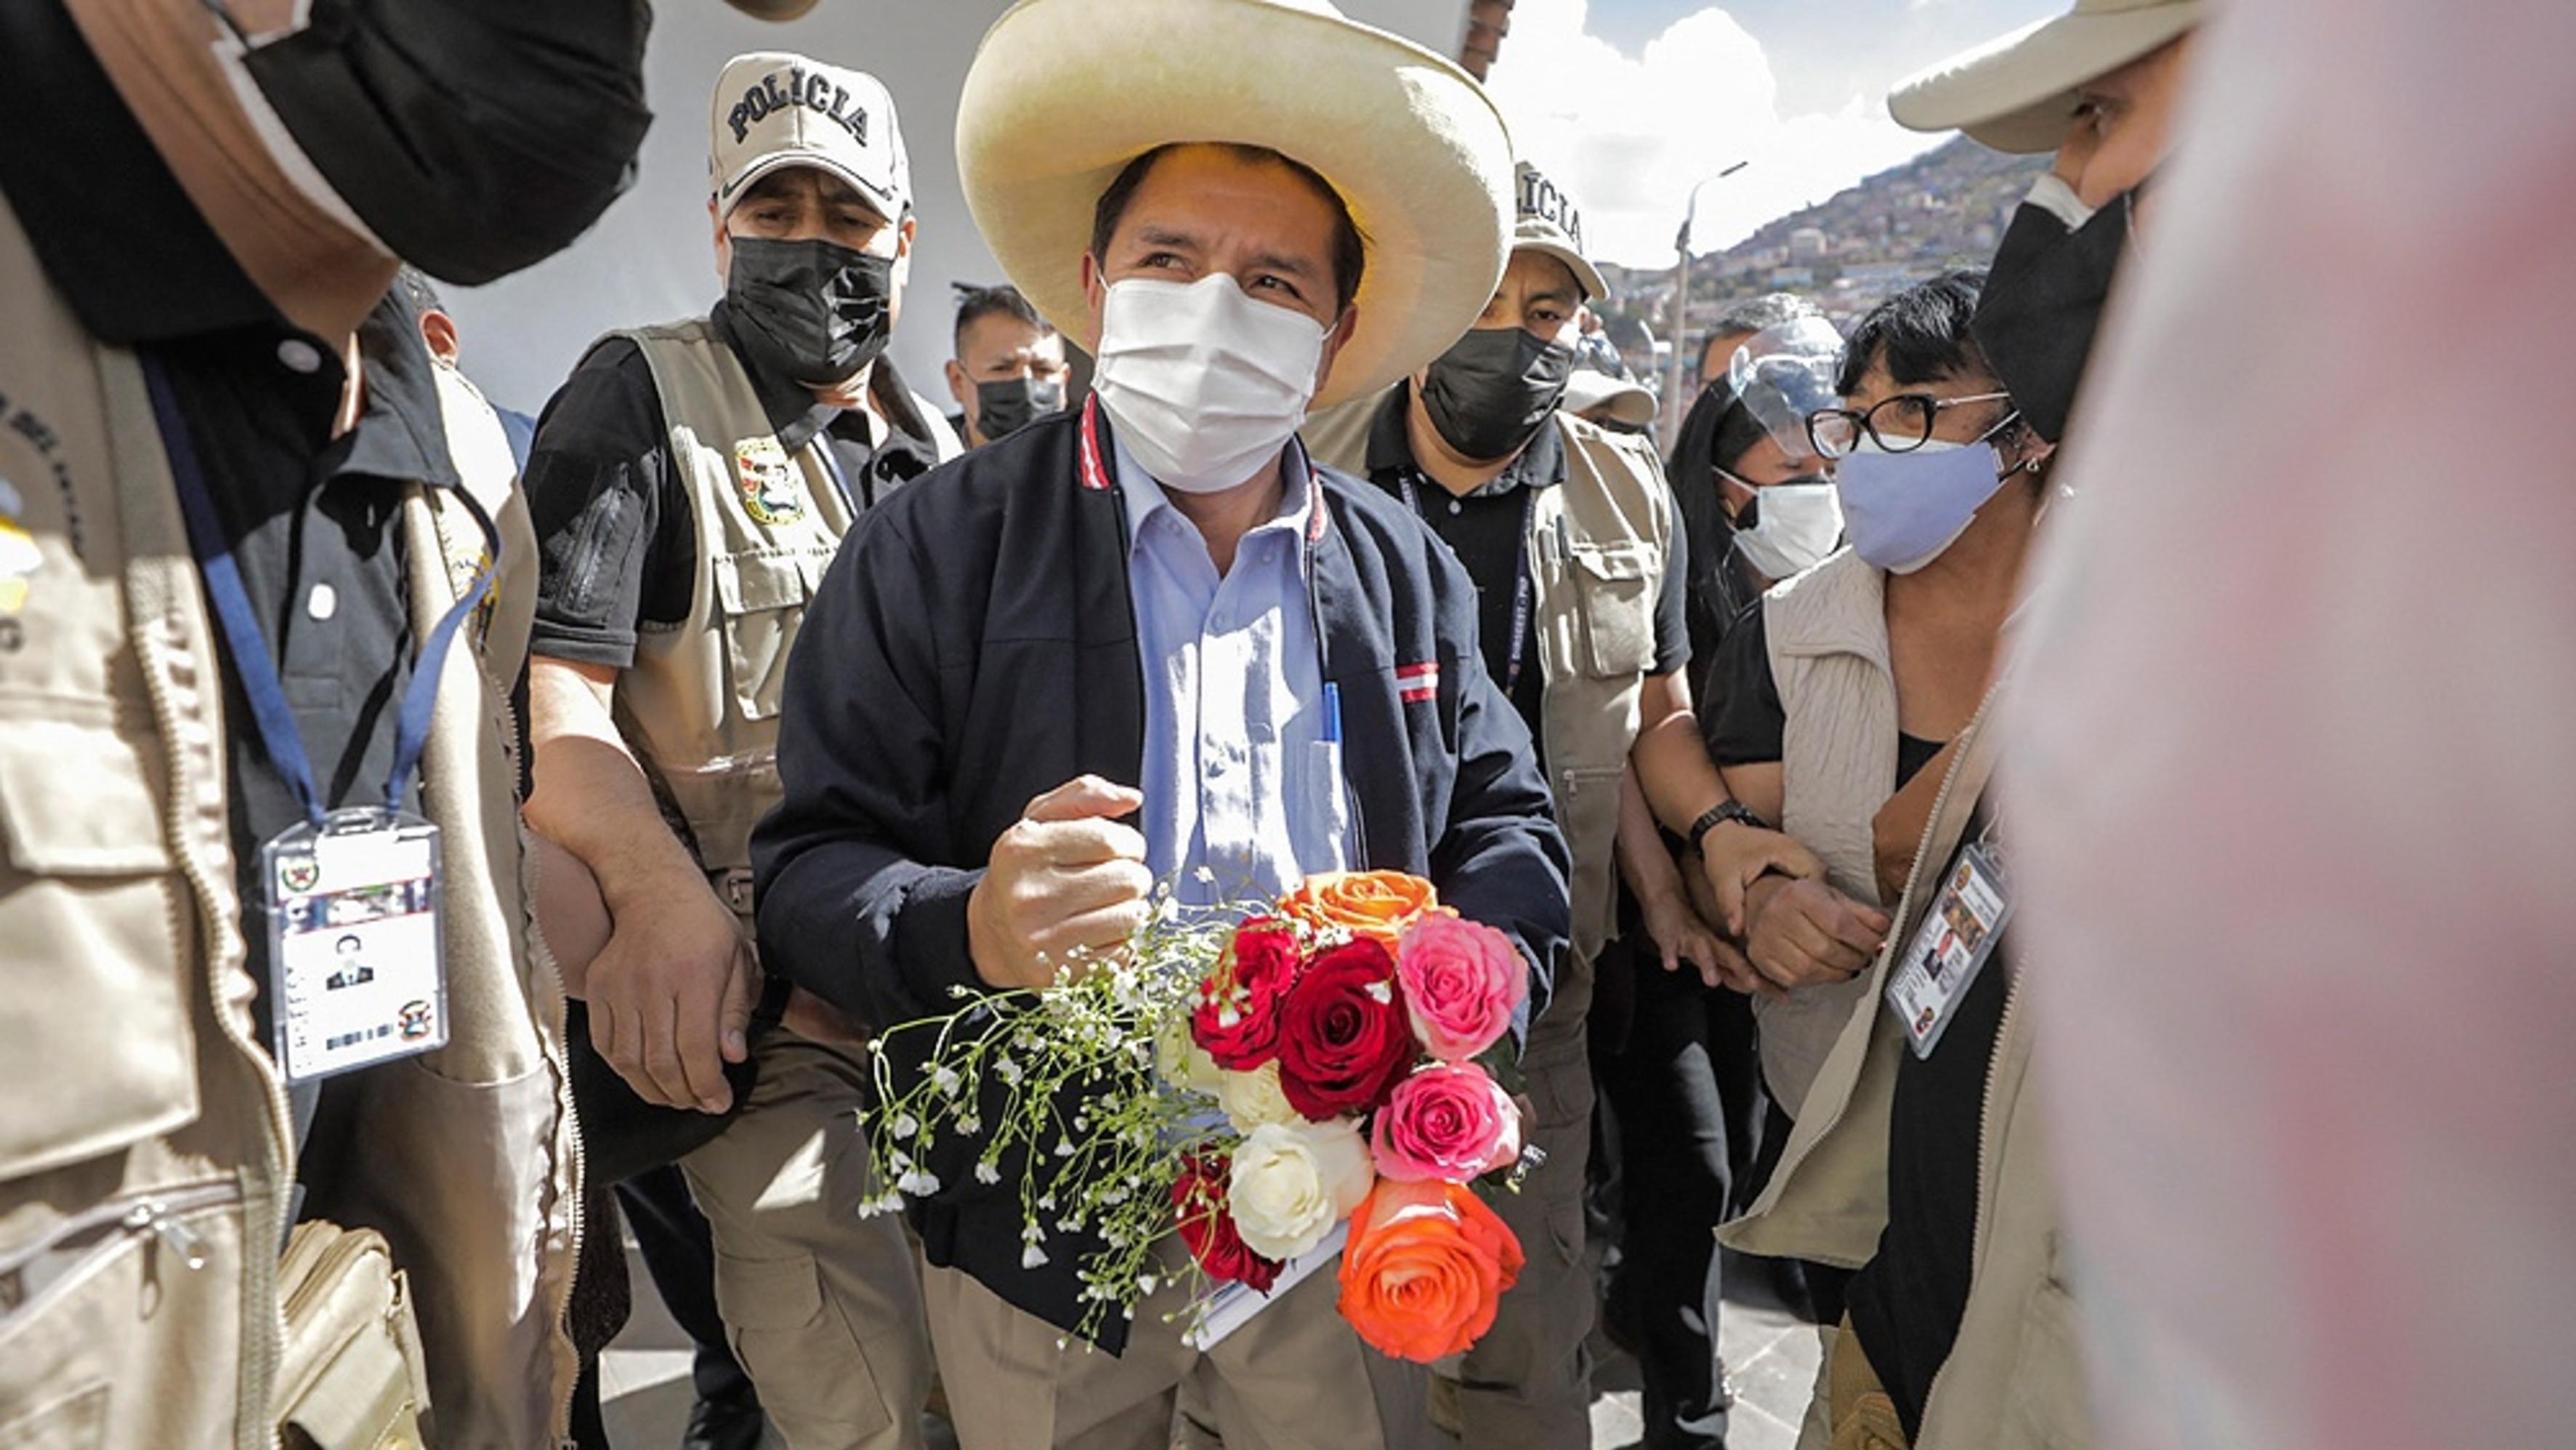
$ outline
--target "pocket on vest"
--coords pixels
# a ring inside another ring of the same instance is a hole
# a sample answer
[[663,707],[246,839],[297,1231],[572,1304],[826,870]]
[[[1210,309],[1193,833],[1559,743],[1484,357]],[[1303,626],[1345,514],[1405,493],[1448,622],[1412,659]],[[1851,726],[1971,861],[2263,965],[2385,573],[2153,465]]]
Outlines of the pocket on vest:
[[23,1089],[0,1104],[0,1181],[87,1158],[185,1124],[198,1114],[190,991],[198,969],[188,922],[196,909],[167,852],[158,781],[144,750],[104,725],[75,720],[11,718],[0,731],[0,940],[38,954],[18,971],[0,1008],[0,1056]]
[[734,706],[747,721],[773,719],[780,711],[786,666],[810,593],[808,571],[819,574],[820,563],[798,553],[742,553],[715,556],[713,571]]
[[1610,546],[1578,544],[1573,547],[1584,673],[1595,678],[1617,678],[1641,674],[1654,660],[1654,603],[1662,571],[1654,550],[1645,544],[1630,543]]

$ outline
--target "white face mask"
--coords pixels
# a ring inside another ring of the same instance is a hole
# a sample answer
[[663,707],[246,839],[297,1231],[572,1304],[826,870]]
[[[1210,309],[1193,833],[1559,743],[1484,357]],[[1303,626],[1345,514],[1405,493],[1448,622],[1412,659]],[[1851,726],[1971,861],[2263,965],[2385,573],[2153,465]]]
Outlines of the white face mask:
[[1771,580],[1783,580],[1814,566],[1828,556],[1840,541],[1845,525],[1838,492],[1832,481],[1785,483],[1756,488],[1732,473],[1717,470],[1735,483],[1754,489],[1756,521],[1753,527],[1736,529],[1732,544],[1755,570]]
[[1220,272],[1191,283],[1129,278],[1108,286],[1093,386],[1122,443],[1165,488],[1194,493],[1218,492],[1245,483],[1279,452],[1302,423],[1315,385],[1326,330],[1307,315],[1250,298],[1232,275]]

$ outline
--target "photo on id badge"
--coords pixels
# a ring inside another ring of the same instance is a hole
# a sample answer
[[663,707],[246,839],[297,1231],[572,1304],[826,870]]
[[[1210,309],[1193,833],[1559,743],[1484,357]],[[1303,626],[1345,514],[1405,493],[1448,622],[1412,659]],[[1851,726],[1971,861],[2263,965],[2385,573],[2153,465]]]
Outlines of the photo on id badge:
[[437,856],[434,832],[369,831],[362,841],[325,837],[272,846],[273,972],[277,996],[275,1049],[289,1081],[303,1081],[437,1048],[446,1040],[436,889]]
[[1919,1057],[1928,1057],[1940,1039],[1952,1010],[1983,965],[2012,906],[2000,854],[1983,841],[1964,847],[1946,878],[1939,900],[1924,919],[1885,987],[1888,1005],[1906,1029],[1910,1045]]

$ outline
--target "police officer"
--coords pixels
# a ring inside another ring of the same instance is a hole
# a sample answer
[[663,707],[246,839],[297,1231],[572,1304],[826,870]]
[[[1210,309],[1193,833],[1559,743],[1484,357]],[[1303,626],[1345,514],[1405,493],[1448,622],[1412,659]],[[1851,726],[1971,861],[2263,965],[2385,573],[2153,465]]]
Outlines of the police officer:
[[944,369],[949,390],[959,409],[950,420],[968,447],[981,447],[1065,406],[1069,374],[1062,337],[1015,287],[1005,283],[987,287],[959,286],[953,336],[953,356]]
[[[270,1443],[329,1352],[337,1392],[419,1403],[386,1325],[407,1315],[387,1278],[355,1278],[378,1232],[407,1278],[442,1443],[531,1446],[562,1438],[572,1382],[561,1317],[580,1223],[553,971],[523,901],[509,699],[520,672],[535,553],[491,419],[426,355],[407,308],[384,300],[400,254],[457,281],[484,281],[546,256],[588,226],[621,190],[647,121],[639,70],[645,13],[620,0],[520,8],[341,3],[253,8],[43,0],[0,8],[0,850],[0,931],[14,972],[0,1020],[0,1412],[12,1440],[182,1447]],[[349,934],[374,975],[333,993],[323,985]],[[301,1197],[298,1248],[346,1239],[362,1253],[280,1257]],[[331,1338],[316,1309],[350,1307],[354,1338]]]
[[[1519,167],[1516,239],[1509,267],[1477,326],[1378,403],[1366,440],[1368,478],[1412,507],[1458,556],[1480,592],[1479,636],[1488,668],[1538,740],[1573,863],[1574,960],[1531,1032],[1523,1064],[1537,1114],[1532,1139],[1548,1156],[1519,1192],[1496,1201],[1530,1256],[1518,1285],[1504,1296],[1494,1329],[1465,1355],[1456,1406],[1462,1443],[1484,1446],[1569,1446],[1588,1439],[1589,1368],[1584,1348],[1594,1293],[1582,1256],[1584,1178],[1593,1096],[1585,1042],[1596,960],[1618,928],[1618,874],[1623,873],[1671,970],[1685,957],[1712,986],[1740,963],[1691,910],[1656,822],[1696,837],[1733,819],[1726,793],[1697,736],[1687,683],[1686,557],[1669,492],[1648,440],[1605,430],[1558,409],[1574,365],[1581,307],[1605,288],[1582,249],[1580,212],[1565,193],[1525,162]],[[1694,1417],[1722,1437],[1725,1403],[1713,1376],[1703,1375]]]
[[952,434],[881,356],[898,310],[915,234],[905,154],[890,96],[874,78],[795,55],[750,53],[725,65],[711,105],[711,216],[727,293],[707,317],[617,333],[594,347],[543,414],[526,484],[543,553],[531,689],[536,780],[528,819],[595,874],[612,928],[581,982],[591,1043],[644,1102],[711,1115],[740,1111],[682,1163],[715,1234],[717,1301],[770,1419],[794,1446],[916,1445],[930,1370],[910,1252],[891,1219],[860,1220],[868,1160],[856,1119],[865,1074],[855,1048],[810,1000],[760,1043],[756,1073],[725,1072],[748,1057],[758,977],[749,930],[748,833],[779,793],[774,754],[780,688],[806,600],[845,532],[874,500],[958,449]]

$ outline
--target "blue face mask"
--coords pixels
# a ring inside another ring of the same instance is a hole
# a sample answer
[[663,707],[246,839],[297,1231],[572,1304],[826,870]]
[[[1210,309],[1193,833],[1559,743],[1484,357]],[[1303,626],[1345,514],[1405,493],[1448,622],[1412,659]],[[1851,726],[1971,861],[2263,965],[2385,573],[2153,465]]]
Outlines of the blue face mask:
[[1838,460],[1835,482],[1840,496],[1846,531],[1856,553],[1869,565],[1898,574],[1910,574],[1931,563],[1964,533],[1983,504],[1999,490],[2007,474],[1995,449],[1985,442],[1963,445],[1932,439],[1907,452],[1890,455],[1866,438],[1860,448]]

